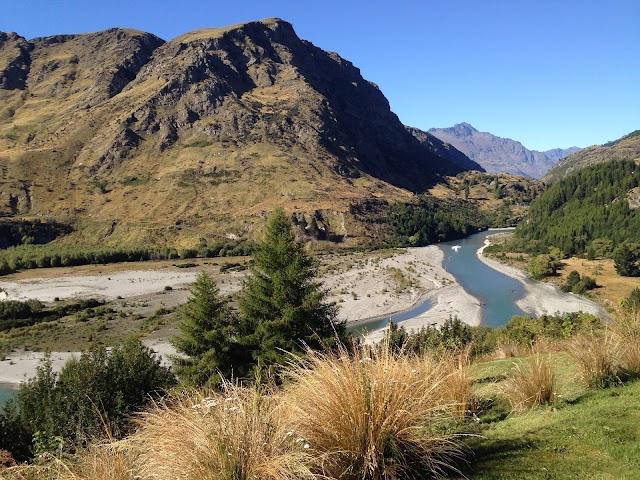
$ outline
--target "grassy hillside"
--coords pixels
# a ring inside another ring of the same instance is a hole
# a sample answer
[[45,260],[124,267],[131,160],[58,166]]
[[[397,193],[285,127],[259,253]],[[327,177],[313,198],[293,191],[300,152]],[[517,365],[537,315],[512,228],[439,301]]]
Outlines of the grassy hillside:
[[637,130],[619,139],[607,143],[603,145],[597,145],[586,148],[563,159],[543,177],[543,181],[550,183],[556,182],[583,168],[600,163],[619,160],[636,160],[640,158],[640,131]]

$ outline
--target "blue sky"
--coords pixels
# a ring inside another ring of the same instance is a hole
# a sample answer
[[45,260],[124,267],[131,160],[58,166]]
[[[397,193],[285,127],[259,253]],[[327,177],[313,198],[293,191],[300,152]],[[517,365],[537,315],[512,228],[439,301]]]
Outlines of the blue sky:
[[451,126],[464,120],[480,130],[521,141],[527,148],[540,150],[577,145],[583,147],[613,140],[640,128],[640,0],[579,1],[569,0],[425,0],[421,1],[335,0],[313,1],[251,0],[221,1],[109,0],[0,0],[0,30],[17,32],[27,38],[64,33],[82,33],[120,26],[149,31],[167,40],[194,29],[221,26],[268,17],[279,17],[291,22],[299,36],[324,49],[337,52],[360,68],[365,78],[378,84],[402,122],[422,129]]

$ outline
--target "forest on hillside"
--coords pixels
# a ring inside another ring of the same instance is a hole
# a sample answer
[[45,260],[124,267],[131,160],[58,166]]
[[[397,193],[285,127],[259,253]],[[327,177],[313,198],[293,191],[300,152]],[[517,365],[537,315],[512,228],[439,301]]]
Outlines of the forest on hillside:
[[598,246],[610,245],[605,254],[611,254],[614,247],[624,243],[631,244],[640,243],[640,209],[630,207],[629,196],[640,184],[640,167],[633,161],[627,160],[604,163],[585,168],[554,184],[532,203],[526,220],[519,225],[516,231],[516,235],[528,241],[537,241],[542,244],[559,248],[567,255],[579,255],[591,252]]

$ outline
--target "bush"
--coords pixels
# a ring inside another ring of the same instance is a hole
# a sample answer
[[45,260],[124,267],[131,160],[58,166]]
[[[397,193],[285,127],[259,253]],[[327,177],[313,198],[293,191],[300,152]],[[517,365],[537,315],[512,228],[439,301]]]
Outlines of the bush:
[[572,292],[578,294],[582,294],[589,290],[593,289],[597,287],[596,281],[592,278],[588,276],[585,276],[581,278],[579,273],[574,270],[569,275],[565,284],[561,286],[561,290],[567,292]]
[[[21,440],[30,439],[38,432],[41,438],[48,439],[63,437],[66,447],[72,448],[104,433],[105,429],[117,436],[126,433],[128,416],[149,401],[155,395],[163,392],[176,382],[173,376],[153,355],[151,351],[137,340],[131,339],[107,352],[103,347],[82,353],[80,357],[69,359],[58,375],[52,371],[50,357],[38,367],[36,376],[24,383],[16,396],[17,413],[2,413],[3,420],[18,433]],[[24,455],[27,445],[23,444],[0,445],[0,448],[10,449]]]

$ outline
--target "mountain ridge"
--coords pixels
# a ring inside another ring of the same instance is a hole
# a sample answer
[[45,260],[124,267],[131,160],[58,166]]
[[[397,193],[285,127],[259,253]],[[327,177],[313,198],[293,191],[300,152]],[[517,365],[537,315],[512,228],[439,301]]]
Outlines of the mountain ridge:
[[463,122],[448,128],[432,128],[427,131],[445,142],[449,143],[475,161],[490,173],[508,173],[514,175],[520,175],[539,179],[563,157],[578,150],[578,146],[565,149],[553,149],[542,152],[528,149],[519,142],[511,139],[499,137],[488,132],[481,132],[468,123]]
[[353,203],[372,198],[404,200],[465,169],[434,153],[407,132],[378,88],[361,76],[358,68],[335,53],[327,52],[298,37],[290,23],[277,18],[214,29],[205,29],[188,33],[166,42],[152,34],[125,29],[112,29],[88,34],[60,35],[27,41],[18,35],[3,34],[0,50],[0,150],[0,214],[8,217],[33,216],[60,220],[77,219],[97,225],[92,238],[116,242],[124,235],[135,235],[134,241],[146,241],[153,235],[187,236],[191,226],[195,235],[242,236],[253,230],[267,212],[280,205],[296,212],[330,211],[341,230],[359,230],[344,219]]
[[604,162],[620,160],[636,160],[640,159],[640,130],[636,130],[618,139],[606,143],[602,145],[594,145],[586,148],[567,157],[562,160],[543,177],[543,182],[552,183],[566,177],[572,173],[585,167]]

